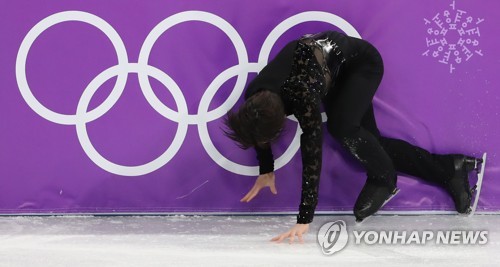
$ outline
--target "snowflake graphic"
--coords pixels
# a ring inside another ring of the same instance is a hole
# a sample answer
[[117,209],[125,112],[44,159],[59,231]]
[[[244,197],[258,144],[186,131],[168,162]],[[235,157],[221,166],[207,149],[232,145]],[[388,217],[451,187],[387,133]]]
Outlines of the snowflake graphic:
[[431,57],[442,64],[449,65],[450,75],[456,68],[456,66],[468,61],[475,55],[484,56],[479,46],[480,30],[478,25],[482,23],[485,19],[470,17],[465,10],[461,10],[456,8],[455,0],[449,5],[452,10],[446,9],[442,12],[438,12],[431,20],[424,18],[424,22],[427,27],[426,50],[421,56]]

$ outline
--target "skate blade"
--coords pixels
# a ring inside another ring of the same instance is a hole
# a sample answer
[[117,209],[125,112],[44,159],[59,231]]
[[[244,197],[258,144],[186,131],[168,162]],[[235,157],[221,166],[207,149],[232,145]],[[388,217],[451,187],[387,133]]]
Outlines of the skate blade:
[[[399,188],[395,188],[391,194],[384,202],[382,205],[379,210],[383,208],[392,198],[398,194],[400,190]],[[356,219],[356,221],[355,221],[357,225],[361,225],[364,222],[369,218],[376,214],[376,213],[361,219]]]
[[469,216],[473,216],[477,208],[478,203],[482,186],[482,182],[484,177],[484,172],[486,163],[487,153],[484,153],[482,157],[481,167],[480,171],[478,168],[477,177],[478,179],[476,184],[471,190],[472,192],[472,189],[475,194],[474,198],[474,202],[471,208],[471,212],[467,215]]
[[[473,171],[474,170],[478,173],[480,173],[481,170],[480,169],[482,164],[483,166],[484,158],[476,158],[475,161],[474,167]],[[483,153],[483,157],[485,156]]]

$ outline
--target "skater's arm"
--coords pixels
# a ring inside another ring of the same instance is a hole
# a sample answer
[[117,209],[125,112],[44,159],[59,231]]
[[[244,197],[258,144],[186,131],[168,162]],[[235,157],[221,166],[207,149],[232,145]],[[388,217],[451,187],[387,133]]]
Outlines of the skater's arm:
[[303,168],[302,183],[301,202],[299,206],[299,214],[297,217],[297,224],[290,230],[271,239],[271,240],[279,243],[286,238],[289,238],[289,243],[293,243],[296,235],[300,243],[303,243],[303,236],[309,229],[309,225],[312,221],[318,200],[319,178],[320,178],[322,154],[322,134],[321,125],[322,121],[319,107],[319,103],[310,102],[312,103],[302,105],[303,109],[295,113],[303,132],[301,136],[301,148]]
[[320,104],[314,100],[308,100],[305,98],[301,109],[295,115],[298,120],[303,132],[301,136],[301,150],[303,170],[302,173],[302,182],[301,201],[299,207],[299,214],[297,217],[297,223],[302,224],[307,224],[312,222],[315,210],[318,200],[318,190],[321,170],[322,158],[322,132],[321,125],[322,121],[320,109]]
[[270,173],[274,171],[274,158],[272,152],[271,146],[268,144],[264,145],[266,146],[260,147],[256,146],[255,149],[257,153],[257,157],[259,164],[259,173],[260,175]]

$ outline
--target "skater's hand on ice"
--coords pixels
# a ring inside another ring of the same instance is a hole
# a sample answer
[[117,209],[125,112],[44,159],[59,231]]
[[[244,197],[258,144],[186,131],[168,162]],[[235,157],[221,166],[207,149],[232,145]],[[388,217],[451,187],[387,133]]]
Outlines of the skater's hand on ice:
[[270,191],[274,194],[278,194],[275,185],[275,176],[274,172],[270,172],[270,173],[259,175],[254,185],[251,189],[240,201],[243,202],[248,202],[254,198],[259,192],[262,188],[266,187],[270,187]]
[[303,234],[307,233],[307,232],[309,228],[309,224],[296,224],[291,230],[287,232],[277,236],[271,239],[271,241],[275,241],[276,243],[280,243],[286,238],[290,238],[288,243],[292,244],[294,242],[295,236],[297,236],[300,243],[303,243]]

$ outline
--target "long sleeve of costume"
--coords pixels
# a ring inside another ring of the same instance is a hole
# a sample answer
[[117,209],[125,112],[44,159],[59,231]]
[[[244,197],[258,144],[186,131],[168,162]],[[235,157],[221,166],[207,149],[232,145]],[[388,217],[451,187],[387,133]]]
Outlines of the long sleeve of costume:
[[321,123],[322,121],[318,103],[306,103],[302,112],[295,115],[298,119],[303,132],[301,138],[302,172],[302,180],[301,201],[299,207],[299,214],[297,217],[297,223],[304,224],[311,223],[313,219],[314,214],[318,200],[318,193],[321,169],[322,161],[322,134]]
[[289,79],[284,83],[283,90],[284,97],[290,102],[294,114],[298,120],[303,133],[301,135],[302,173],[302,182],[301,201],[299,207],[299,213],[297,217],[297,223],[304,224],[312,222],[318,199],[318,192],[322,161],[322,130],[321,126],[322,122],[320,107],[321,101],[321,97],[324,92],[325,84],[325,77],[314,57],[313,53],[309,46],[299,43],[294,56],[294,61]]
[[274,158],[272,152],[271,146],[267,144],[267,146],[263,148],[256,146],[255,149],[257,154],[257,158],[259,163],[259,174],[264,174],[269,173],[274,171]]

